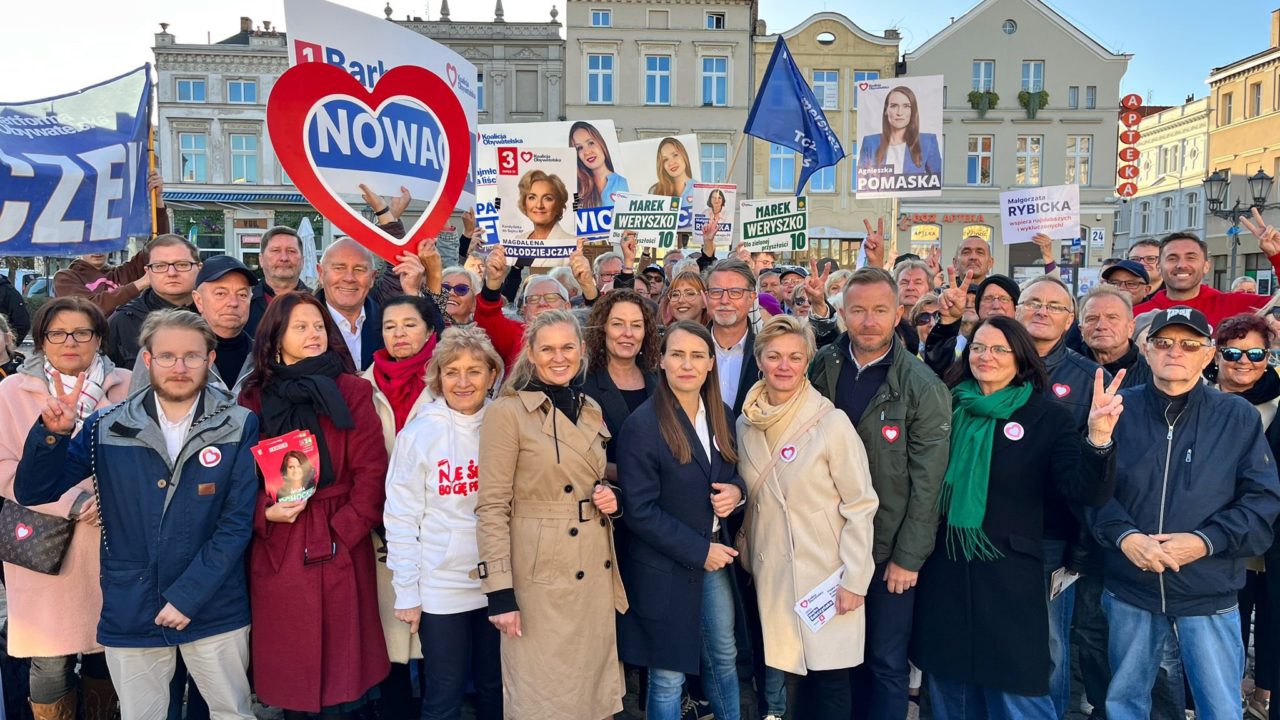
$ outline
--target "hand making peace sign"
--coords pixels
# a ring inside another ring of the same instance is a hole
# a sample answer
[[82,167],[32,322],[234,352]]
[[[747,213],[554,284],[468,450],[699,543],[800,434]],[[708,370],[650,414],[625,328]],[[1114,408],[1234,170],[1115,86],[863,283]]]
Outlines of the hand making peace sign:
[[864,225],[868,235],[863,242],[868,267],[884,268],[884,218],[878,218],[876,228],[873,232],[869,219],[864,218]]
[[69,393],[53,393],[46,401],[45,407],[40,414],[46,429],[57,434],[70,435],[74,430],[78,417],[77,406],[85,381],[85,373],[78,374],[76,384]]
[[1260,249],[1269,257],[1280,252],[1280,232],[1272,226],[1266,224],[1258,208],[1254,207],[1252,211],[1253,221],[1246,217],[1241,216],[1240,221],[1258,240]]
[[1095,373],[1093,397],[1088,419],[1089,440],[1093,445],[1101,447],[1111,442],[1113,430],[1123,410],[1123,399],[1117,394],[1127,370],[1120,370],[1109,385],[1104,388],[1103,371],[1100,367]]
[[810,259],[810,271],[804,282],[804,292],[816,314],[821,308],[820,317],[825,317],[827,304],[825,292],[826,284],[831,272],[831,264],[826,264],[820,276],[818,273],[816,260]]
[[962,319],[973,274],[972,270],[967,271],[961,284],[957,285],[956,272],[954,267],[948,266],[946,270],[949,280],[949,287],[941,291],[939,295],[939,306],[945,325]]

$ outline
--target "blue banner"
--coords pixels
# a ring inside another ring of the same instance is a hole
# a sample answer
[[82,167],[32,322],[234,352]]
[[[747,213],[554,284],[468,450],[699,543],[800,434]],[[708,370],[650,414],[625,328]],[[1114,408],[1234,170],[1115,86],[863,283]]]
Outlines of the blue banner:
[[794,61],[783,39],[779,37],[744,129],[745,133],[794,150],[801,154],[802,162],[796,190],[798,196],[811,175],[822,168],[834,165],[846,156],[840,141],[830,126],[818,101]]
[[0,255],[63,256],[110,252],[124,248],[129,237],[149,237],[152,231],[151,207],[147,189],[151,89],[149,64],[117,78],[68,94],[32,101],[0,104]]

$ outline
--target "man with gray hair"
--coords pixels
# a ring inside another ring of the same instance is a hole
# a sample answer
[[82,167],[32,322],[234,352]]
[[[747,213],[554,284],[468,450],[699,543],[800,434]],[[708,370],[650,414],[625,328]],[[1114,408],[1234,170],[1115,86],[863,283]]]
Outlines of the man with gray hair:
[[896,327],[896,332],[906,347],[913,347],[919,342],[917,330],[910,320],[909,313],[922,296],[933,290],[932,271],[926,262],[916,259],[906,259],[894,266],[893,277],[898,289],[898,299],[903,311],[903,317]]
[[1082,355],[1100,365],[1113,376],[1123,369],[1127,371],[1120,387],[1125,388],[1144,384],[1151,379],[1150,367],[1134,341],[1135,323],[1132,311],[1132,299],[1131,294],[1112,285],[1102,284],[1091,288],[1080,301],[1080,326],[1085,347]]
[[597,256],[592,267],[598,292],[603,293],[614,287],[615,280],[624,271],[624,259],[622,253],[611,251]]
[[1240,293],[1257,294],[1257,283],[1255,278],[1248,276],[1240,276],[1233,280],[1230,287],[1230,292],[1235,293]]

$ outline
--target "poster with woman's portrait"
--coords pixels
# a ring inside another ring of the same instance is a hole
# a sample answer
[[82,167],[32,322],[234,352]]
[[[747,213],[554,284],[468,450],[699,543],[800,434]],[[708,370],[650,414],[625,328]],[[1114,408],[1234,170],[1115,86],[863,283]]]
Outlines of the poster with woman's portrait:
[[696,244],[714,236],[718,257],[726,257],[732,242],[735,212],[737,205],[736,193],[737,185],[731,184],[695,183],[693,193],[693,240]]
[[693,230],[694,188],[697,179],[700,150],[696,134],[689,134],[625,142],[620,145],[619,155],[627,169],[631,192],[681,198],[680,230]]
[[318,445],[313,435],[308,430],[297,430],[282,436],[261,441],[252,448],[253,455],[263,477],[265,490],[273,502],[293,502],[307,499],[316,491],[320,464]]
[[941,195],[943,172],[943,133],[942,129],[943,91],[943,76],[921,76],[862,81],[858,83],[858,151],[856,174],[856,195],[859,199],[928,197]]
[[572,148],[560,147],[505,146],[498,148],[497,161],[498,236],[508,256],[535,258],[567,258],[574,250],[577,243],[573,210],[573,197],[578,193],[575,152]]

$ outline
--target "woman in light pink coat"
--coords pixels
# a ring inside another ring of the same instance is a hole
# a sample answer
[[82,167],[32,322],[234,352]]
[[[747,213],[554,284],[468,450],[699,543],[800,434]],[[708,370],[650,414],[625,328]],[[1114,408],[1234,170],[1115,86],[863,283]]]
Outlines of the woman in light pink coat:
[[[11,656],[31,658],[30,695],[35,719],[76,717],[77,696],[76,661],[81,660],[85,718],[108,718],[114,715],[115,695],[95,633],[102,605],[99,577],[100,528],[92,481],[87,479],[54,502],[29,508],[37,512],[77,520],[61,569],[57,575],[42,574],[5,562],[4,567],[8,607],[8,651]],[[61,393],[72,391],[80,374],[86,377],[77,409],[80,420],[125,398],[131,372],[116,368],[99,351],[109,330],[104,314],[86,298],[71,296],[50,300],[36,315],[32,334],[36,350],[19,371],[0,382],[0,493],[6,503],[15,503],[13,489],[15,473],[29,431],[55,388]]]

